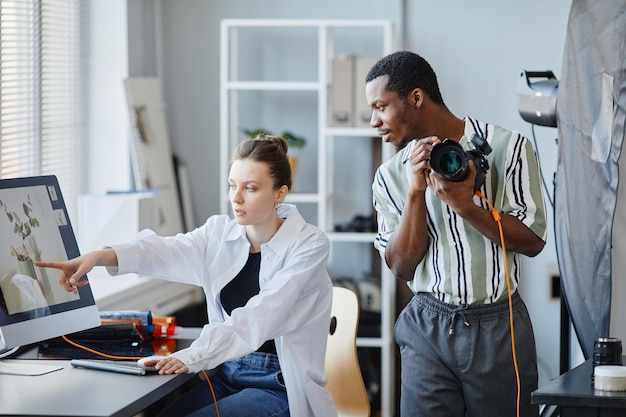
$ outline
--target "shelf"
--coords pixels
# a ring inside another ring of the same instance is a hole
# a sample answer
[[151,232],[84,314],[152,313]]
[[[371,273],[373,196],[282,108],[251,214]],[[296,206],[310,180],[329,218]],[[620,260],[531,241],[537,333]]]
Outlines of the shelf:
[[350,232],[328,232],[327,235],[331,241],[340,242],[373,243],[377,233]]
[[296,81],[292,82],[266,81],[229,81],[231,82],[226,82],[224,87],[229,90],[237,90],[244,91],[248,90],[255,91],[318,91],[320,87],[320,84],[316,82],[300,82]]
[[232,27],[265,27],[270,28],[283,27],[304,28],[302,27],[325,28],[385,28],[390,27],[391,23],[386,20],[361,20],[345,19],[347,20],[335,19],[330,20],[322,19],[233,19],[224,19],[225,26]]
[[[319,204],[322,199],[322,195],[315,193],[291,193],[286,197],[285,202],[290,204],[303,203],[308,203]],[[228,202],[228,196],[222,197]],[[230,212],[225,211],[224,214],[230,214]]]
[[368,139],[379,136],[374,128],[346,128],[326,127],[326,134],[330,136],[341,137],[361,137],[364,139]]
[[[391,22],[382,20],[248,19],[226,19],[221,21],[220,81],[220,171],[225,177],[232,150],[242,139],[242,129],[259,126],[273,132],[296,131],[307,138],[306,148],[297,150],[298,164],[296,188],[310,192],[288,194],[286,203],[297,204],[300,212],[307,220],[326,232],[332,244],[329,259],[329,272],[334,279],[351,276],[360,284],[371,284],[364,281],[372,277],[380,278],[380,323],[375,319],[374,324],[381,337],[357,337],[357,347],[374,349],[381,375],[370,384],[380,387],[380,409],[372,409],[372,414],[392,417],[396,414],[395,381],[395,344],[393,340],[393,326],[395,319],[395,278],[380,259],[373,246],[377,233],[334,232],[334,224],[358,209],[371,213],[371,182],[369,178],[373,165],[389,158],[395,151],[392,146],[383,142],[372,127],[329,127],[329,105],[333,59],[341,54],[374,58],[388,54],[393,50],[393,35]],[[228,194],[220,195],[222,213],[230,213]],[[362,176],[354,169],[363,170]]]
[[384,339],[379,338],[365,337],[357,337],[357,347],[381,348],[384,346]]
[[288,203],[318,203],[322,200],[322,196],[320,194],[312,193],[293,193],[289,194],[285,200]]

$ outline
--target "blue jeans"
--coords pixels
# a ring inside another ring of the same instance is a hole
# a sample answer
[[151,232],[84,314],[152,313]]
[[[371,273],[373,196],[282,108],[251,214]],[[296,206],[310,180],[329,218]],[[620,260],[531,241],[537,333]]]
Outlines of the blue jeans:
[[[226,362],[208,374],[214,390],[220,417],[289,417],[289,408],[286,391],[277,355],[255,352],[236,360]],[[196,386],[164,411],[160,416],[214,417],[216,413],[212,395],[208,383]]]
[[[430,295],[417,294],[400,314],[395,327],[395,338],[401,352],[401,384],[400,417],[482,417],[487,416],[516,417],[517,385],[512,353],[508,301],[476,306],[456,306],[443,303]],[[531,404],[531,392],[537,388],[538,379],[535,341],[529,315],[521,298],[516,292],[513,296],[514,325],[517,359],[520,373],[521,387],[520,415],[524,417],[538,416],[538,406]]]

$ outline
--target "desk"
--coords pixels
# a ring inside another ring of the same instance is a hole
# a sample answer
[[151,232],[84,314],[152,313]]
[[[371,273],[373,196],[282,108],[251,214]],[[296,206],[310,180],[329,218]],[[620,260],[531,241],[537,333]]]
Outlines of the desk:
[[[32,376],[0,375],[0,416],[35,416],[130,417],[142,412],[142,416],[149,417],[162,410],[163,406],[181,393],[204,381],[195,374],[169,375],[149,375],[141,376],[71,367],[70,359],[35,359],[39,356],[37,346],[21,354],[18,359],[4,359],[16,363],[62,366],[63,369],[42,375]],[[181,328],[172,339],[177,339],[177,350],[186,347],[199,336],[201,328]]]
[[71,367],[69,360],[34,360],[14,359],[30,364],[39,364],[60,366],[64,369],[37,376],[0,375],[0,416],[36,416],[131,417],[151,407],[158,406],[159,401],[202,382],[196,374],[168,375],[153,375],[139,376]]
[[592,367],[592,360],[587,361],[562,375],[532,393],[532,403],[537,404],[555,405],[561,407],[561,417],[622,417],[626,415],[626,392],[615,392],[595,390],[591,381]]

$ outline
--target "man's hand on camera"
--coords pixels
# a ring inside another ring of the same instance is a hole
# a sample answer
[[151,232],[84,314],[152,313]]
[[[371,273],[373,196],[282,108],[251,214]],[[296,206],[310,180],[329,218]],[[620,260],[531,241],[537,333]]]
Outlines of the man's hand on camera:
[[464,180],[457,182],[446,180],[436,173],[432,171],[427,177],[427,185],[436,196],[449,206],[458,214],[462,216],[466,207],[470,207],[469,205],[475,205],[473,200],[474,192],[474,183],[476,170],[472,160],[468,161],[468,174]]
[[429,161],[432,148],[441,141],[437,136],[432,136],[416,140],[416,144],[412,151],[408,161],[410,164],[413,174],[411,186],[414,190],[424,192],[428,186],[428,179],[427,179],[431,172],[431,167]]

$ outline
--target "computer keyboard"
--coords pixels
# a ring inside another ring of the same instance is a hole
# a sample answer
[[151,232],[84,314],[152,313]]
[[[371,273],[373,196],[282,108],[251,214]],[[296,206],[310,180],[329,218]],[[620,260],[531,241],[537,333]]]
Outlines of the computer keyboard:
[[134,361],[99,360],[97,359],[74,359],[70,362],[72,366],[77,367],[123,373],[138,375],[145,375],[149,373],[158,373],[157,368],[142,365]]

